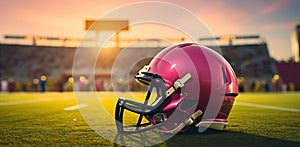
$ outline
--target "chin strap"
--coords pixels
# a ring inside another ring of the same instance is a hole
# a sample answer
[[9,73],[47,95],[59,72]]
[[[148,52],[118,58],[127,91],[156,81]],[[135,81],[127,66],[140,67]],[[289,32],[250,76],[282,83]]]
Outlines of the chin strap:
[[163,131],[161,132],[168,133],[176,133],[183,129],[184,127],[192,125],[198,117],[202,115],[203,112],[200,110],[198,110],[192,114],[190,118],[187,119],[181,123],[175,128],[172,130],[167,131]]
[[185,76],[180,79],[179,79],[173,83],[172,87],[167,90],[166,93],[167,93],[166,97],[168,97],[172,94],[177,90],[180,88],[184,87],[184,84],[191,78],[191,74],[189,73],[188,72]]

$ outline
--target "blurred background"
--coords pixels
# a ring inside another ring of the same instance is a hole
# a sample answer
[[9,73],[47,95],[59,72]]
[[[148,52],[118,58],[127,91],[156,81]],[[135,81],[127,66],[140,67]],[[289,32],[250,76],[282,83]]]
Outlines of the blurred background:
[[[127,56],[121,59],[120,70],[128,68],[130,60],[138,54],[147,57],[152,57],[162,49],[174,43],[189,42],[189,38],[177,32],[164,26],[146,25],[123,27],[135,19],[122,16],[109,20],[95,21],[100,17],[118,7],[141,1],[131,0],[119,0],[111,2],[100,0],[89,0],[84,2],[75,0],[68,0],[60,1],[56,0],[50,1],[14,0],[16,1],[0,1],[0,20],[0,70],[1,92],[17,92],[74,91],[109,91],[113,90],[124,91],[137,91],[146,90],[144,86],[137,83],[133,78],[139,69],[149,62],[152,58],[146,58],[137,62],[130,70],[130,79],[120,75],[116,76],[116,80],[112,80],[113,75],[112,68],[116,58],[121,51],[126,49]],[[193,0],[186,2],[175,0],[167,0],[163,1],[175,4],[188,10],[204,22],[214,37],[206,36],[200,32],[197,41],[201,44],[213,48],[220,47],[224,57],[228,60],[233,67],[238,77],[240,92],[249,92],[300,91],[300,70],[299,55],[300,15],[299,10],[300,4],[298,0],[243,1],[235,0],[221,1],[215,0],[209,1]],[[99,39],[99,34],[105,32],[115,32],[116,34],[101,52],[101,59],[97,60],[94,77],[90,77],[89,73],[84,71],[84,67],[89,66],[89,51],[92,55]],[[83,55],[86,60],[79,63],[83,70],[76,75],[72,75],[73,60],[78,46],[84,47],[87,53]],[[177,16],[178,22],[185,22],[184,16]],[[141,15],[151,15],[151,12],[141,11]],[[89,39],[82,40],[84,35],[89,35]],[[153,17],[160,17],[158,13],[153,13]],[[186,25],[196,30],[197,26]],[[163,15],[172,17],[172,14],[167,13]],[[213,42],[217,41],[217,47]],[[162,32],[156,30],[164,30]]]

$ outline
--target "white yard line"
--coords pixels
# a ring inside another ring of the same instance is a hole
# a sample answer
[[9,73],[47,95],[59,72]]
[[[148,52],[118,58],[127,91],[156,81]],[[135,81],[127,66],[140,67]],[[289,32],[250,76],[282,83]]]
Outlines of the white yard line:
[[65,111],[70,111],[75,110],[81,108],[89,106],[86,104],[79,104],[81,105],[77,105],[64,108]]
[[262,108],[268,109],[279,110],[283,111],[296,112],[300,112],[300,109],[289,108],[281,107],[267,105],[255,104],[252,103],[238,102],[233,103],[236,105],[245,106],[251,107]]

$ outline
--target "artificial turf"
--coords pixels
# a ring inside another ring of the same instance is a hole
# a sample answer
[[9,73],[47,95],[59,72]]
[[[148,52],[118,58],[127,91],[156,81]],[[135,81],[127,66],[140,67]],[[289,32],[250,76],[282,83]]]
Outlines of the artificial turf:
[[[0,146],[97,146],[118,146],[110,140],[117,141],[124,138],[119,136],[109,139],[100,136],[106,135],[101,133],[115,132],[114,122],[104,120],[98,123],[106,127],[100,131],[95,130],[96,127],[85,121],[85,114],[77,109],[65,112],[64,108],[76,105],[82,103],[82,101],[76,101],[74,93],[61,93],[50,92],[46,93],[0,93]],[[293,112],[273,109],[261,108],[239,105],[235,104],[229,117],[229,123],[224,131],[218,131],[210,130],[200,134],[196,131],[176,135],[169,139],[156,145],[157,146],[243,146],[263,146],[267,145],[282,146],[300,146],[300,112]],[[236,102],[256,104],[296,109],[300,109],[300,93],[242,93],[236,98]],[[109,116],[113,117],[114,110],[117,96],[121,96],[128,97],[132,96],[137,97],[142,97],[145,93],[134,93],[130,94],[126,93],[98,92],[99,101]],[[125,144],[130,146],[143,145],[142,143],[153,138],[149,137],[138,144],[136,140]],[[90,93],[79,93],[89,98]],[[94,114],[101,119],[103,114]],[[132,116],[126,116],[130,119]]]

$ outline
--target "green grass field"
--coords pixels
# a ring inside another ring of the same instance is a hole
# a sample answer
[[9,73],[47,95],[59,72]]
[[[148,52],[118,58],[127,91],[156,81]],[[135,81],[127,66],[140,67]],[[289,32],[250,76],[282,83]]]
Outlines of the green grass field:
[[[73,93],[0,93],[0,146],[95,146],[117,146],[117,145],[100,136],[87,124],[78,110],[65,111],[64,108],[76,105],[76,101]],[[218,146],[258,146],[272,146],[300,146],[300,93],[241,93],[236,100],[237,104],[234,106],[229,118],[229,124],[224,131],[216,131],[210,130],[204,133],[191,132],[184,134],[175,135],[170,139],[157,145],[158,146],[205,146],[209,145]],[[107,110],[112,116],[116,101],[115,94],[107,92],[100,92],[101,102]],[[115,125],[107,125],[108,130],[115,130]],[[80,93],[83,95],[89,96],[89,93]],[[142,93],[136,93],[137,96],[142,96]],[[121,93],[121,95],[129,95],[126,93]]]

